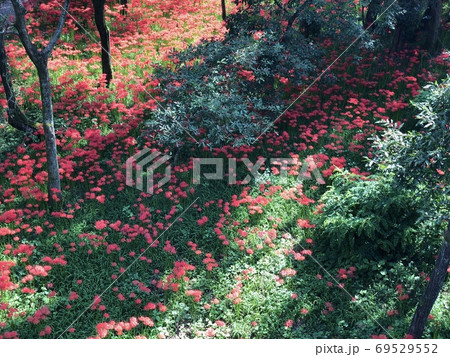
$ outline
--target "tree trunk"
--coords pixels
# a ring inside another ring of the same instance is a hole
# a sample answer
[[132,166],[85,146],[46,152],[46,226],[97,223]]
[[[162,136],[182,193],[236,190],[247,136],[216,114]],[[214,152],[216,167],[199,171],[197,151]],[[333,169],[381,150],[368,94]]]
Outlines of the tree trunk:
[[96,25],[100,36],[102,49],[101,54],[102,69],[102,73],[106,75],[106,86],[108,87],[112,79],[112,71],[110,51],[110,34],[105,22],[105,13],[104,8],[106,0],[92,0],[93,5],[94,9],[94,16]]
[[373,24],[376,20],[383,0],[372,0],[369,5],[368,7],[366,16],[364,22],[364,28],[366,29]]
[[48,198],[51,209],[54,207],[54,196],[61,198],[61,188],[56,140],[53,118],[53,108],[51,94],[50,80],[48,72],[48,60],[53,49],[60,37],[68,12],[70,0],[65,0],[62,9],[56,28],[52,36],[43,50],[39,50],[32,41],[28,33],[25,19],[26,13],[26,9],[21,1],[17,0],[11,0],[14,8],[15,16],[15,21],[14,25],[18,32],[19,37],[29,57],[35,66],[37,70],[39,78],[41,95],[43,121],[45,140],[47,164],[48,180]]
[[59,171],[59,166],[57,152],[56,138],[54,126],[53,107],[51,95],[51,89],[47,63],[47,58],[42,58],[42,60],[36,64],[40,83],[41,96],[42,102],[42,109],[44,129],[47,162],[48,178],[48,185],[49,201],[52,206],[54,200],[53,195],[55,194],[58,199],[61,198],[61,187]]
[[435,51],[437,48],[439,37],[440,28],[442,12],[442,0],[431,0],[428,8],[425,15],[428,17],[425,24],[425,47],[431,51]]
[[28,122],[27,118],[18,105],[15,96],[9,70],[8,60],[5,48],[5,33],[0,31],[0,74],[7,102],[7,110],[8,123],[13,127],[18,130],[23,131],[27,133],[33,133],[36,129],[30,124]]
[[226,5],[225,0],[221,0],[221,4],[222,16],[222,20],[225,21],[226,21],[227,17],[226,9]]
[[440,292],[448,274],[447,270],[450,263],[450,224],[449,226],[444,234],[444,240],[440,249],[430,280],[422,297],[417,307],[409,328],[408,334],[412,335],[415,338],[421,338],[428,318],[434,304]]
[[400,50],[405,44],[406,34],[404,27],[400,24],[398,24],[394,32],[394,35],[391,47],[391,52],[395,52]]
[[122,4],[121,15],[126,15],[126,11],[128,7],[128,0],[120,0],[120,1],[121,6]]

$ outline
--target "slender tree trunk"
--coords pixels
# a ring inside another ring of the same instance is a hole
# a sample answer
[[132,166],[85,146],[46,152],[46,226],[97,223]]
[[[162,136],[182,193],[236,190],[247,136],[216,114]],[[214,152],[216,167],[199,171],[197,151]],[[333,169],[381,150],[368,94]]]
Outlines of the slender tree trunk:
[[406,34],[403,25],[399,24],[398,23],[396,29],[395,27],[394,35],[391,47],[391,52],[395,52],[400,50],[405,44],[405,38]]
[[426,12],[428,19],[425,24],[425,47],[432,51],[436,50],[438,46],[440,28],[442,12],[442,0],[431,0],[428,8]]
[[37,70],[39,78],[42,104],[42,111],[44,128],[48,178],[48,198],[51,209],[54,209],[54,196],[61,198],[61,188],[55,131],[53,117],[53,108],[51,94],[50,80],[48,72],[48,59],[62,32],[65,21],[67,16],[70,0],[65,0],[55,31],[46,46],[41,50],[38,49],[29,36],[25,20],[26,10],[21,0],[11,0],[14,8],[15,16],[15,21],[14,25],[18,32],[19,37],[29,57],[35,66]]
[[221,4],[222,16],[222,20],[225,21],[226,21],[227,17],[226,9],[226,5],[225,0],[221,0]]
[[106,84],[108,87],[112,79],[112,71],[110,51],[110,34],[105,21],[105,13],[104,8],[106,0],[92,0],[94,8],[94,16],[96,25],[100,36],[102,49],[101,54],[102,69],[102,73],[106,75]]
[[[293,25],[295,21],[301,13],[304,8],[310,4],[310,2],[309,1],[305,1],[305,3],[298,8],[297,9],[289,18],[284,32],[280,38],[279,42],[283,42],[286,40],[286,36]],[[306,24],[304,24],[306,30],[305,37],[309,38],[309,31],[310,25]]]
[[436,261],[435,266],[425,291],[417,307],[410,326],[408,333],[415,338],[421,338],[428,319],[428,317],[445,281],[448,274],[447,270],[450,263],[450,224],[446,231],[444,234],[444,240],[441,247]]
[[53,194],[56,194],[56,197],[60,198],[61,187],[59,171],[59,167],[57,151],[56,138],[54,125],[53,106],[51,94],[50,78],[49,78],[47,58],[44,58],[36,64],[40,83],[41,96],[42,102],[42,109],[44,129],[48,176],[48,183],[49,201],[53,203]]
[[121,10],[121,15],[126,15],[126,11],[128,7],[128,0],[120,0],[120,4],[124,7]]
[[364,28],[368,28],[370,25],[376,21],[381,5],[383,0],[372,0],[369,5],[367,9],[367,13],[364,22]]
[[36,129],[32,125],[27,122],[27,118],[21,110],[16,101],[12,83],[9,70],[8,60],[5,48],[5,33],[0,31],[0,74],[7,102],[7,110],[8,123],[13,127],[18,130],[23,131],[29,133],[33,133]]

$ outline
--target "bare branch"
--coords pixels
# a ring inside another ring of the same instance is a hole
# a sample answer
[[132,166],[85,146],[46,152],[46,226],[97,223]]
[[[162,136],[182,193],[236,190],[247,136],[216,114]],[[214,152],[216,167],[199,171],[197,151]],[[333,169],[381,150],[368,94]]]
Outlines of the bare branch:
[[26,9],[23,4],[21,0],[11,0],[14,10],[16,19],[15,20],[14,26],[17,30],[21,41],[27,53],[31,60],[35,63],[39,60],[39,51],[36,46],[32,42],[27,31],[25,19]]
[[71,0],[65,0],[64,5],[63,3],[62,9],[58,23],[54,33],[52,37],[47,45],[42,52],[45,56],[47,56],[51,53],[59,38],[62,32],[63,28],[68,12],[70,1]]
[[26,9],[21,0],[10,0],[14,8],[15,16],[16,17],[14,25],[18,32],[19,36],[30,59],[35,63],[44,57],[48,58],[59,38],[62,32],[65,21],[67,16],[70,0],[65,0],[62,9],[57,26],[53,35],[46,47],[41,51],[34,45],[27,31],[25,19]]

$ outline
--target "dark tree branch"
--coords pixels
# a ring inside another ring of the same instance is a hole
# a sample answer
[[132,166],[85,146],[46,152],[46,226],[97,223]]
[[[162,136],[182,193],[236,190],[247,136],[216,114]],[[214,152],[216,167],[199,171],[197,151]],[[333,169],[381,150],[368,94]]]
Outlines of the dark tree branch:
[[28,120],[26,116],[21,110],[17,103],[14,92],[13,87],[12,81],[10,75],[8,60],[7,54],[5,48],[5,31],[0,31],[0,75],[6,98],[7,102],[7,109],[6,109],[8,120],[8,124],[18,130],[28,133],[34,133],[36,130],[32,125],[28,123]]
[[25,20],[26,9],[23,4],[21,0],[11,0],[16,16],[15,23],[14,25],[18,32],[20,38],[30,59],[35,63],[41,59],[41,55],[47,59],[57,42],[62,32],[63,28],[68,12],[70,0],[65,0],[61,12],[57,26],[53,35],[49,42],[42,51],[39,51],[37,47],[32,42],[27,31]]
[[300,7],[298,7],[294,14],[289,18],[287,26],[286,31],[292,27],[295,21],[301,13],[305,8],[306,6],[310,4],[310,1],[306,0]]
[[442,4],[442,0],[430,0],[429,4],[424,16],[425,18],[425,30],[426,34],[425,47],[434,53],[438,49],[438,45],[442,14],[442,10],[443,8]]
[[57,26],[53,35],[46,47],[42,51],[44,56],[48,57],[51,52],[59,39],[60,36],[62,32],[63,28],[68,12],[70,1],[71,0],[65,0],[64,4],[63,4],[60,17]]
[[32,42],[27,31],[25,20],[26,9],[23,5],[22,0],[11,0],[15,13],[15,20],[14,27],[17,29],[19,37],[27,53],[27,54],[35,65],[39,59],[39,51],[37,47]]
[[292,27],[295,21],[304,9],[309,2],[307,1],[306,1],[299,7],[298,7],[296,11],[289,17],[287,25],[284,33],[280,39],[280,42],[283,42],[285,40],[285,36]]
[[126,15],[126,14],[128,7],[128,0],[120,0],[120,4],[122,5],[121,14],[122,15]]
[[39,51],[30,38],[27,31],[25,18],[26,10],[21,0],[11,0],[15,13],[15,27],[18,31],[19,37],[28,55],[36,67],[39,79],[42,105],[42,113],[47,163],[48,181],[48,199],[51,209],[53,209],[55,200],[61,199],[61,188],[56,137],[55,133],[54,122],[53,108],[50,78],[48,71],[48,60],[52,50],[62,32],[62,28],[67,15],[67,11],[70,0],[65,1],[56,29],[49,43],[43,51]]
[[225,0],[221,0],[221,4],[222,16],[222,20],[225,21],[226,21],[227,17],[226,8]]
[[435,266],[427,286],[425,292],[421,298],[414,315],[408,332],[411,335],[415,338],[421,338],[427,322],[429,315],[446,279],[448,274],[447,270],[450,263],[450,225],[444,233],[444,239],[437,258],[436,261]]
[[110,34],[107,26],[105,20],[105,13],[104,9],[106,0],[91,0],[94,8],[94,16],[96,25],[100,36],[101,44],[101,55],[102,69],[102,73],[106,75],[106,84],[108,87],[112,79],[112,70],[110,50]]
[[364,27],[365,29],[372,25],[376,20],[378,16],[379,10],[380,12],[382,1],[384,0],[372,0],[369,5],[367,9],[367,12],[365,18],[363,16]]
[[284,7],[278,0],[274,0],[275,5],[277,5],[281,10],[286,11]]
[[288,23],[286,29],[286,31],[290,29],[293,25],[293,24],[297,18],[300,14],[301,10],[303,10],[303,7],[299,8],[298,8],[294,14],[289,18]]

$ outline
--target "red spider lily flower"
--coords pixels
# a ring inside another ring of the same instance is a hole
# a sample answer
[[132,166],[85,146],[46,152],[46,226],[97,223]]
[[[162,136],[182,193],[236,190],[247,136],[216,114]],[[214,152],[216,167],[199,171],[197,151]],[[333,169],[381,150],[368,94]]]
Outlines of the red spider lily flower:
[[95,225],[96,229],[101,230],[107,227],[108,221],[102,220],[100,220],[95,223]]
[[374,339],[387,339],[387,336],[383,334],[379,334],[381,335],[371,335],[371,338]]
[[293,320],[290,319],[286,321],[284,325],[285,325],[286,328],[292,328],[293,324]]
[[208,223],[208,218],[207,216],[203,216],[203,217],[198,220],[197,219],[197,224],[200,226],[204,225],[204,223],[205,225],[207,221]]
[[195,302],[199,302],[203,293],[202,291],[198,290],[187,290],[185,294],[188,296],[193,296]]

